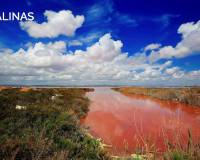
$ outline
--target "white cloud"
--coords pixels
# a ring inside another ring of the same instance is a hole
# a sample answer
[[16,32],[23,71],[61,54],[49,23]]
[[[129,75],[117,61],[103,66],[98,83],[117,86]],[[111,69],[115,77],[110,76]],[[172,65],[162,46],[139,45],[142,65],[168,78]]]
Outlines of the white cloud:
[[178,67],[174,67],[166,69],[166,73],[169,75],[170,75],[174,78],[181,78],[185,75],[184,71],[183,71]]
[[[187,76],[187,82],[194,83],[192,82],[198,83],[199,71],[186,72],[172,67],[172,61],[167,61],[163,63],[148,63],[148,57],[143,53],[138,53],[131,56],[122,51],[123,43],[119,40],[113,40],[110,34],[106,34],[100,38],[99,41],[89,47],[85,50],[77,50],[73,53],[67,51],[66,42],[62,41],[58,41],[53,43],[48,43],[46,44],[39,42],[35,44],[28,44],[28,50],[20,49],[16,52],[12,52],[8,50],[1,51],[0,56],[0,83],[6,82],[9,83],[27,83],[29,82],[33,84],[48,84],[71,85],[69,84],[78,85],[85,84],[89,85],[100,84],[143,84],[154,83],[158,85],[162,82],[169,82],[166,84],[177,84],[173,81],[185,84],[184,80]],[[182,79],[179,77],[185,77]]]
[[166,73],[171,75],[172,74],[173,74],[179,70],[180,70],[179,67],[174,67],[166,69]]
[[187,77],[191,78],[195,78],[200,79],[200,70],[196,70],[194,71],[190,71],[187,75]]
[[200,53],[200,21],[199,21],[195,23],[194,22],[186,23],[181,25],[178,30],[178,33],[182,35],[182,39],[175,47],[171,46],[165,46],[158,49],[160,50],[156,51],[152,51],[150,56],[149,57],[150,61],[157,61],[161,59],[169,59],[174,57],[177,58],[181,58],[192,55]]
[[155,43],[154,43],[147,45],[144,49],[144,51],[153,50],[160,48],[161,44]]
[[99,39],[99,41],[90,47],[88,47],[86,51],[83,51],[79,50],[75,51],[75,55],[84,55],[83,59],[84,58],[86,58],[91,61],[96,62],[96,61],[101,62],[111,61],[112,60],[117,56],[121,54],[121,49],[123,45],[121,41],[115,41],[111,39],[111,35],[109,34],[105,34],[104,36]]
[[77,39],[83,43],[87,44],[90,43],[94,43],[94,41],[96,41],[101,37],[104,35],[104,34],[99,31],[95,31],[97,32],[90,32],[85,35],[86,36],[81,36],[77,38]]
[[98,41],[100,37],[102,37],[104,34],[102,32],[98,31],[95,32],[93,31],[89,32],[88,32],[84,35],[74,37],[71,41],[68,42],[68,46],[79,46],[84,45],[88,46],[89,45],[94,44],[94,42]]
[[75,31],[82,26],[82,25],[84,21],[84,16],[80,15],[74,16],[70,10],[63,10],[58,12],[50,11],[46,10],[48,11],[45,11],[44,16],[47,17],[47,22],[44,22],[40,24],[34,21],[31,21],[21,22],[20,25],[23,30],[27,31],[29,35],[35,38],[39,38],[46,37],[51,38],[56,37],[60,35],[70,36],[74,35]]
[[200,26],[200,22],[199,20],[196,24],[193,22],[186,23],[181,25],[178,30],[178,33],[182,34],[182,35],[184,38],[188,36],[191,32],[198,30]]

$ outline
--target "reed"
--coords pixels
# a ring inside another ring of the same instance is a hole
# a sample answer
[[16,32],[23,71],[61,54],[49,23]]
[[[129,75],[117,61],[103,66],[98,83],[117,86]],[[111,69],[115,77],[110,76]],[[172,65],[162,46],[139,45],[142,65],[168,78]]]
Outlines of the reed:
[[154,88],[136,87],[122,87],[120,88],[112,88],[116,91],[118,91],[124,94],[134,94],[148,96],[155,98],[161,99],[162,100],[169,100],[176,101],[194,106],[200,106],[200,87],[192,87],[174,88]]
[[[133,119],[132,127],[135,127],[138,136],[136,146],[133,150],[131,156],[127,156],[123,158],[125,159],[142,160],[199,160],[200,158],[200,143],[199,141],[195,141],[192,135],[192,131],[188,128],[187,137],[185,137],[182,133],[180,129],[178,130],[172,130],[172,135],[169,136],[167,131],[163,127],[162,131],[163,143],[165,149],[162,149],[158,148],[156,143],[152,140],[147,137],[143,132],[143,127],[136,124],[134,120]],[[128,146],[124,146],[124,150],[126,151]]]

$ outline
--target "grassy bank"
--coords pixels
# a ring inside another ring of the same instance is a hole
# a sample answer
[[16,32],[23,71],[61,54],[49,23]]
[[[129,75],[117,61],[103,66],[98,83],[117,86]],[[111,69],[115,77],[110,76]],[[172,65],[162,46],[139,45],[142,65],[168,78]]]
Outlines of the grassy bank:
[[11,89],[4,89],[0,91],[0,159],[16,159],[37,160],[41,159],[50,160],[62,160],[66,159],[77,160],[109,159],[106,153],[101,147],[101,143],[87,134],[80,126],[79,119],[88,113],[89,100],[84,96],[88,89],[30,89],[22,90],[19,88],[13,88]]
[[196,87],[178,88],[153,88],[135,87],[122,87],[120,88],[112,88],[115,90],[120,92],[124,94],[133,94],[149,96],[155,98],[157,98],[163,100],[167,100],[178,101],[187,104],[200,107],[200,87]]
[[[152,144],[153,142],[149,144],[148,140],[144,142],[144,147],[143,145],[140,149],[139,147],[139,153],[137,150],[133,151],[135,159],[151,159],[172,160],[199,160],[200,158],[200,142],[198,141],[194,141],[192,136],[192,132],[188,129],[188,137],[183,139],[183,136],[179,133],[174,133],[174,137],[175,141],[170,140],[165,137],[164,140],[166,147],[166,151],[164,152],[158,152],[156,148],[155,149],[155,144]],[[122,87],[120,88],[112,88],[115,90],[125,95],[142,95],[160,99],[163,100],[177,101],[194,106],[196,106],[200,107],[200,87],[186,88],[155,88],[133,87]],[[187,141],[186,145],[182,143],[186,141]]]
[[190,130],[188,130],[187,146],[183,146],[182,143],[183,138],[182,140],[179,136],[181,135],[177,135],[178,139],[172,143],[166,139],[165,138],[165,143],[167,148],[165,152],[158,152],[154,145],[149,143],[148,141],[144,141],[144,145],[142,148],[135,150],[134,154],[129,155],[131,156],[125,157],[121,157],[113,156],[113,160],[199,160],[200,158],[200,145],[192,140],[192,134]]

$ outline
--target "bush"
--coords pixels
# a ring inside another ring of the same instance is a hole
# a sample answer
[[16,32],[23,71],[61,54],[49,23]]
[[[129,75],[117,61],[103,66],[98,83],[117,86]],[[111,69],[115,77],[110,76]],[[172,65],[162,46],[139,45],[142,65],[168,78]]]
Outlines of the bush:
[[[106,153],[102,150],[98,141],[88,136],[81,128],[79,124],[79,119],[87,114],[88,111],[89,101],[85,96],[85,90],[81,89],[61,89],[45,89],[29,90],[25,92],[21,92],[20,89],[8,89],[0,91],[0,134],[0,155],[1,159],[58,159],[99,159],[109,159]],[[24,106],[18,109],[15,105]]]

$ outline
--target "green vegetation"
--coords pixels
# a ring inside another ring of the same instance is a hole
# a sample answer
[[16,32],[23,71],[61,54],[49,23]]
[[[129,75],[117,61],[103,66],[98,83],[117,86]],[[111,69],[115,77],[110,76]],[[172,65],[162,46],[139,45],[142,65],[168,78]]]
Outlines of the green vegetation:
[[[166,142],[167,149],[165,153],[159,153],[155,150],[151,148],[152,145],[145,144],[144,149],[137,151],[137,150],[129,157],[110,157],[102,146],[102,143],[98,140],[92,137],[80,126],[79,121],[82,118],[88,113],[89,99],[85,97],[85,93],[91,89],[63,89],[59,88],[45,89],[38,88],[34,89],[7,88],[0,91],[0,160],[14,159],[27,160],[64,160],[68,159],[73,160],[96,160],[119,159],[128,159],[133,160],[148,159],[179,160],[196,160],[200,159],[200,145],[196,143],[193,143],[190,131],[188,133],[188,143],[187,147],[181,146],[181,140],[173,144],[167,141]],[[199,101],[198,97],[193,97],[200,94],[199,88],[182,88],[178,89],[172,88],[168,89],[152,88],[145,89],[145,88],[122,88],[118,89],[114,89],[126,94],[138,94],[149,95],[153,97],[162,99],[171,100],[177,100],[185,103],[198,105]],[[182,97],[182,101],[179,98]]]
[[115,160],[199,160],[200,158],[200,144],[197,143],[192,141],[192,135],[190,130],[188,130],[187,146],[183,146],[182,144],[182,140],[184,139],[177,139],[172,143],[170,143],[167,139],[165,140],[166,146],[166,151],[164,152],[160,152],[155,148],[153,147],[155,146],[147,141],[144,141],[145,145],[141,148],[135,149],[135,153],[125,157],[112,156],[112,159]]
[[38,89],[32,89],[22,92],[20,89],[14,88],[12,89],[5,89],[0,91],[0,159],[4,159],[37,160],[41,159],[52,160],[62,160],[66,159],[77,160],[88,160],[109,159],[100,142],[90,136],[80,127],[79,120],[87,114],[88,110],[89,100],[85,97],[85,93],[89,89]]
[[183,147],[181,144],[181,141],[179,140],[180,141],[174,144],[169,143],[171,142],[166,142],[168,147],[168,150],[164,153],[163,158],[165,160],[199,160],[200,158],[200,144],[196,143],[193,143],[191,131],[189,129],[188,132],[188,138],[187,147]]
[[140,95],[149,96],[155,98],[157,98],[163,100],[167,100],[178,101],[187,104],[195,106],[200,106],[200,87],[174,88],[153,88],[135,87],[123,87],[121,88],[112,88],[115,90],[125,94],[136,94]]

